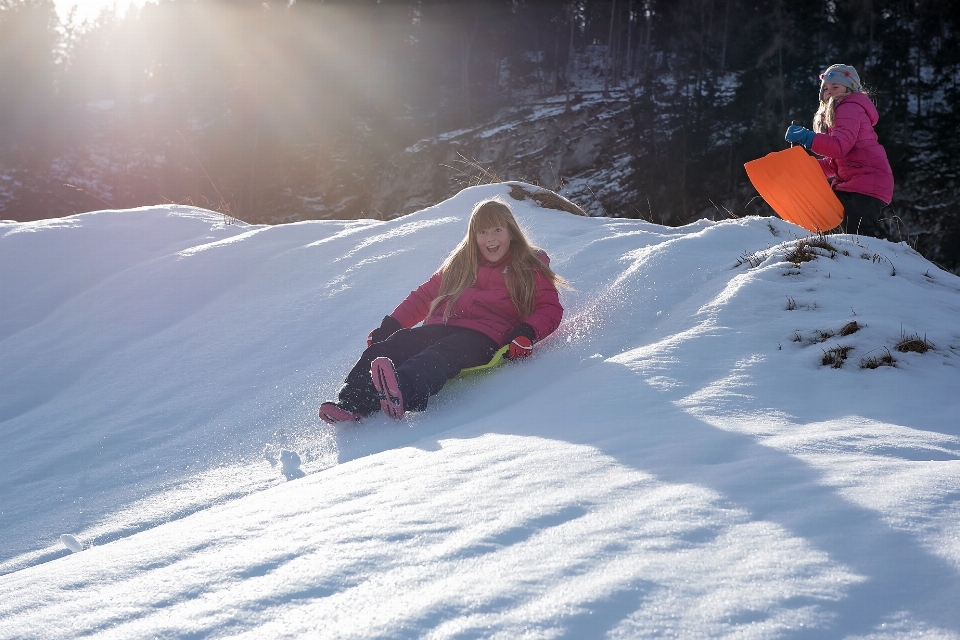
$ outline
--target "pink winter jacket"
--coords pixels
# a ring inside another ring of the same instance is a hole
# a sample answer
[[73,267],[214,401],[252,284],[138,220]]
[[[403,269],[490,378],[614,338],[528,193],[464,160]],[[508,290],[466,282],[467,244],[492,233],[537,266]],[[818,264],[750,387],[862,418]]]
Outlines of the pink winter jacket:
[[873,128],[879,117],[875,106],[865,94],[856,93],[846,96],[836,107],[834,127],[826,133],[816,133],[810,150],[823,157],[818,160],[827,178],[834,177],[832,185],[834,190],[859,193],[879,199],[888,205],[892,198],[894,186],[893,174],[884,149],[880,144]]
[[[552,333],[559,326],[563,313],[556,287],[537,270],[535,274],[536,289],[534,310],[530,316],[522,318],[509,296],[504,276],[510,262],[509,254],[493,265],[485,261],[478,267],[477,280],[458,297],[448,321],[449,325],[474,329],[488,336],[498,345],[504,344],[506,335],[522,322],[528,323],[534,330],[538,341]],[[425,325],[442,324],[446,302],[440,304],[430,317],[426,317],[433,300],[437,297],[443,276],[439,271],[414,291],[390,314],[405,328],[412,327],[422,320]],[[549,264],[549,258],[542,253],[540,259]]]

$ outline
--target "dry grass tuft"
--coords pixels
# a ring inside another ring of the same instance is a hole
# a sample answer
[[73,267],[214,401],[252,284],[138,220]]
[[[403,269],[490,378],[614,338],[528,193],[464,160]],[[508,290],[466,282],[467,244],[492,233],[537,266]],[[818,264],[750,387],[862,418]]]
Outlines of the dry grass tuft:
[[808,241],[805,239],[799,241],[793,250],[785,256],[784,260],[798,266],[802,263],[812,261],[816,259],[817,255],[810,247]]
[[833,254],[837,253],[838,251],[826,238],[823,234],[819,234],[818,236],[808,239],[809,246],[826,250]]
[[918,334],[910,335],[901,334],[901,339],[894,348],[901,353],[913,352],[923,354],[935,346],[928,342],[925,335],[921,340]]
[[739,267],[744,264],[748,264],[752,268],[758,267],[766,260],[767,256],[762,252],[751,253],[745,250],[739,257],[733,268]]
[[862,359],[860,365],[860,369],[876,369],[882,366],[896,367],[896,361],[887,349],[885,349],[886,353],[880,356],[876,356]]
[[885,261],[890,265],[891,269],[891,276],[896,276],[896,271],[895,267],[891,261],[884,254],[876,253],[872,255],[871,261],[875,264],[882,264],[883,261]]
[[855,321],[851,321],[842,327],[839,332],[839,336],[845,337],[857,332],[863,327]]
[[821,363],[824,366],[830,366],[837,369],[841,368],[845,360],[847,359],[849,352],[853,350],[853,346],[837,346],[825,351]]
[[476,186],[486,184],[495,184],[505,182],[494,171],[482,165],[475,159],[468,158],[459,152],[457,153],[458,159],[453,161],[461,166],[459,168],[446,165],[442,165],[459,173],[465,179],[457,179],[462,184],[465,182],[471,186]]
[[784,260],[798,266],[804,262],[809,262],[817,259],[818,254],[814,249],[819,249],[827,251],[831,254],[830,258],[837,253],[837,249],[822,235],[816,236],[799,240],[793,250],[785,256]]

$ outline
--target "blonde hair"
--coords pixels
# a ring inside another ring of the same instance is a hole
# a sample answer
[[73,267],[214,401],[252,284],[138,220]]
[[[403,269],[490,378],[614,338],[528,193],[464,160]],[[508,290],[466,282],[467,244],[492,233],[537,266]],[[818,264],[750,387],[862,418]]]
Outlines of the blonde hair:
[[495,227],[507,228],[510,238],[509,252],[511,259],[505,277],[508,293],[521,318],[525,319],[533,312],[536,294],[535,271],[539,272],[556,286],[569,288],[567,281],[553,272],[539,256],[545,254],[541,249],[531,244],[515,219],[508,204],[498,199],[490,199],[477,204],[471,214],[466,235],[443,262],[440,268],[442,279],[437,298],[432,302],[428,315],[429,317],[444,301],[448,302],[443,317],[445,323],[449,318],[454,304],[463,291],[476,282],[480,256],[476,239],[479,231]]
[[835,121],[835,112],[837,104],[848,94],[843,95],[845,96],[831,97],[826,100],[821,100],[819,107],[814,117],[813,124],[813,130],[817,133],[826,133],[834,127]]
[[835,111],[837,106],[847,97],[856,93],[862,93],[869,97],[871,92],[861,86],[861,91],[855,92],[848,87],[844,87],[847,89],[847,93],[821,101],[813,121],[813,130],[817,133],[826,133],[834,127],[835,123]]

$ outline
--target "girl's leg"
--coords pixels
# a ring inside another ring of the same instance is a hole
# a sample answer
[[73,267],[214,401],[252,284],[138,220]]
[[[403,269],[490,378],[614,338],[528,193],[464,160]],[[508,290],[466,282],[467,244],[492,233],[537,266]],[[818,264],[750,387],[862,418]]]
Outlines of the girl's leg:
[[380,410],[379,398],[371,377],[370,368],[372,360],[378,357],[388,357],[397,366],[445,337],[449,332],[450,328],[443,325],[431,325],[397,331],[386,340],[372,345],[365,350],[346,378],[338,394],[338,405],[348,411],[366,415]]
[[879,199],[859,193],[836,191],[836,195],[844,207],[844,219],[840,227],[843,232],[851,234],[857,234],[862,236],[883,237],[877,233],[882,231],[880,225],[881,211],[886,205]]
[[495,342],[485,335],[475,330],[456,327],[447,327],[449,334],[401,363],[394,362],[400,387],[403,394],[405,409],[420,411],[426,409],[428,397],[439,392],[447,381],[457,376],[462,369],[483,364],[489,361],[498,348]]

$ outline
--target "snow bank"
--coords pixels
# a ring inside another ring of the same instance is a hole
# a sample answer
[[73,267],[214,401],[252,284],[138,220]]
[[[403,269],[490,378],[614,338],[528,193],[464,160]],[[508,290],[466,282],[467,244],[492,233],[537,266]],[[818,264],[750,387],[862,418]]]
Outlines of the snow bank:
[[[36,223],[0,223],[0,374],[3,447],[0,451],[0,636],[505,637],[960,637],[960,507],[960,400],[960,278],[937,269],[903,244],[837,235],[808,262],[785,261],[806,234],[783,221],[755,218],[670,228],[638,221],[583,218],[514,201],[517,216],[577,290],[565,294],[566,321],[531,360],[448,385],[426,411],[396,424],[381,415],[338,429],[318,423],[315,407],[332,397],[369,331],[411,289],[427,278],[462,235],[473,203],[509,189],[494,184],[465,190],[449,201],[395,221],[323,221],[268,227],[229,224],[217,214],[177,206],[105,212]],[[306,477],[286,483],[278,461],[282,448],[299,452]],[[922,353],[896,351],[899,340],[915,335],[934,348]],[[821,362],[833,348],[847,356],[838,369]],[[896,365],[861,368],[889,352]],[[67,534],[81,551],[71,552],[60,537]]]

